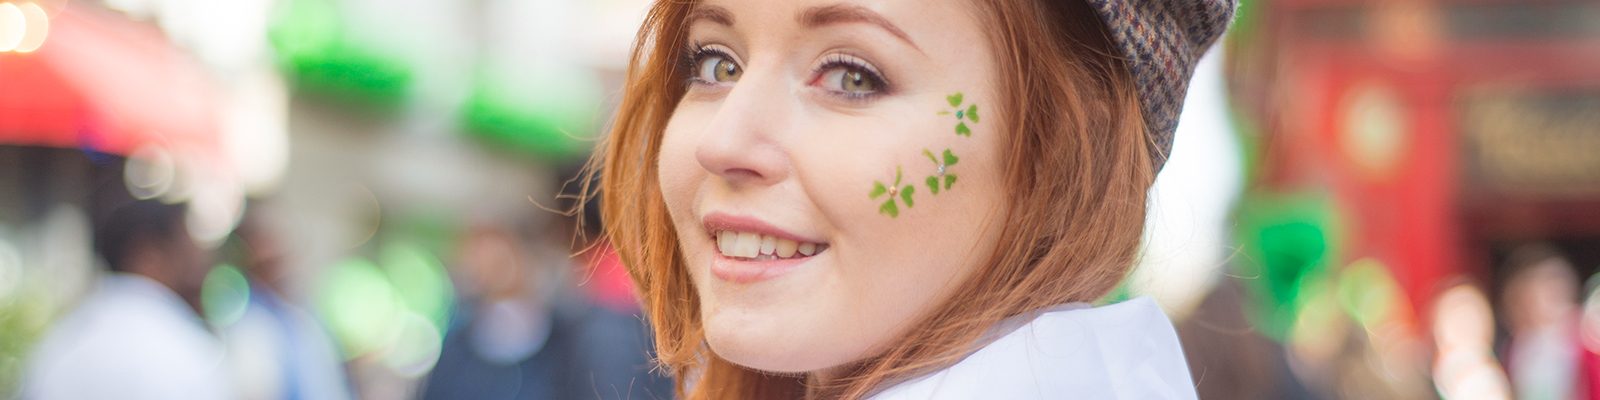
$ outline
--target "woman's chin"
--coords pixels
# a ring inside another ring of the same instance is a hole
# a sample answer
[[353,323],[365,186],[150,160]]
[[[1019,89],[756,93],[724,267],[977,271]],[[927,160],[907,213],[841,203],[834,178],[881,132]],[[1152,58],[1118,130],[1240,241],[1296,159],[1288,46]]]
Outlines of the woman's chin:
[[748,369],[776,373],[795,374],[821,370],[845,364],[856,359],[854,352],[821,344],[828,342],[837,343],[847,338],[837,338],[833,340],[815,335],[824,333],[797,327],[777,332],[765,330],[742,329],[738,326],[719,326],[714,322],[708,324],[706,334],[707,344],[715,354],[725,360]]

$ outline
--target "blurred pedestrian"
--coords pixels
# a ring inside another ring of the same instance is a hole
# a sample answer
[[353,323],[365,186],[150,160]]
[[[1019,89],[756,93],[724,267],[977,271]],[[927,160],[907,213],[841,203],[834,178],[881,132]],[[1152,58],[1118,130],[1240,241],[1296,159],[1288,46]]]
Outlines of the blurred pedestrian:
[[327,332],[316,319],[289,298],[291,282],[285,260],[289,252],[282,244],[269,206],[260,201],[251,203],[235,234],[234,253],[249,284],[248,301],[244,312],[237,321],[227,326],[223,332],[242,399],[316,399],[337,400],[350,398],[351,394],[341,361]]
[[[565,245],[525,246],[527,238],[504,226],[488,223],[475,226],[463,239],[455,267],[462,292],[461,311],[445,339],[439,360],[424,387],[422,399],[484,399],[671,398],[670,384],[665,377],[651,373],[649,345],[642,320],[596,305],[568,281],[574,266]],[[550,243],[570,237],[566,235],[545,235],[531,241]]]
[[116,207],[95,227],[94,248],[110,268],[80,304],[52,327],[31,357],[22,393],[28,399],[236,399],[223,359],[223,348],[197,313],[201,285],[211,265],[210,255],[187,233],[185,204],[166,204],[156,200],[136,200]]
[[1505,317],[1510,331],[1509,347],[1504,358],[1517,398],[1527,400],[1568,399],[1577,398],[1579,386],[1579,372],[1581,344],[1578,335],[1579,308],[1577,303],[1580,284],[1570,263],[1555,249],[1542,245],[1530,245],[1514,252],[1508,261],[1501,299]]
[[1466,283],[1456,283],[1450,285],[1435,298],[1432,310],[1431,323],[1436,350],[1432,373],[1439,396],[1445,399],[1470,399],[1501,400],[1511,398],[1512,389],[1504,372],[1496,361],[1493,353],[1494,321],[1493,312],[1485,295],[1476,286]]

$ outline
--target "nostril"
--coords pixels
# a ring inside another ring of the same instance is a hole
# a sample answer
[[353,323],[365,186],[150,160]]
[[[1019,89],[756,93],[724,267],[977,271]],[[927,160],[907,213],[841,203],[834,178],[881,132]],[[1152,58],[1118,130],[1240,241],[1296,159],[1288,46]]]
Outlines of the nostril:
[[758,181],[764,178],[762,174],[752,169],[742,168],[731,168],[725,170],[720,173],[724,178],[733,181]]

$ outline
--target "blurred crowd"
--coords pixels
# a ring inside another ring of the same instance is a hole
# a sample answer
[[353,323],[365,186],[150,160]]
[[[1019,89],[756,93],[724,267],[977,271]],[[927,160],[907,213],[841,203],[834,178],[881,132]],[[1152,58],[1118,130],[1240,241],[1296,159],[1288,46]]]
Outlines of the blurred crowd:
[[[235,229],[220,242],[204,242],[191,235],[189,203],[133,196],[121,179],[103,179],[107,175],[126,174],[121,157],[72,151],[10,148],[0,152],[27,170],[40,171],[43,165],[90,165],[84,199],[60,198],[39,205],[82,215],[86,236],[69,240],[92,243],[93,259],[86,265],[80,294],[43,308],[44,322],[15,320],[35,317],[40,291],[12,287],[23,294],[8,296],[6,341],[25,345],[7,356],[6,392],[29,399],[118,398],[141,399],[200,398],[229,399],[454,398],[671,398],[671,383],[651,365],[649,333],[628,291],[615,291],[621,270],[591,231],[578,233],[581,216],[540,219],[538,224],[486,216],[473,220],[435,246],[443,260],[425,246],[386,246],[376,263],[355,261],[329,267],[321,288],[306,296],[285,261],[296,258],[276,199],[251,199]],[[6,276],[30,284],[61,285],[59,276],[25,276],[34,273],[58,274],[62,271],[30,268]],[[62,193],[54,188],[23,186],[37,193]],[[41,253],[6,248],[34,260]],[[46,233],[43,240],[68,239]]]
[[1206,297],[1192,316],[1178,325],[1202,398],[1571,399],[1600,399],[1600,306],[1600,274],[1581,281],[1569,260],[1556,248],[1541,243],[1519,247],[1504,266],[1505,276],[1493,283],[1461,277],[1441,284],[1425,320],[1413,320],[1392,279],[1374,265],[1354,265],[1341,272],[1333,287],[1319,288],[1281,341],[1270,339],[1245,315],[1251,307],[1243,278],[1231,278]]

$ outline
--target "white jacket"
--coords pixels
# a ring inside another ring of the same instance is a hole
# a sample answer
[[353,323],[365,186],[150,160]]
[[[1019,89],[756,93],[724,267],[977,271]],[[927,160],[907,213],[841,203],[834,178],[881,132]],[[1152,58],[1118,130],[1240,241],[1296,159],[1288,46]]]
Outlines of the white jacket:
[[1035,315],[1031,321],[1020,319],[1003,324],[997,332],[1010,331],[949,368],[901,383],[873,396],[872,400],[956,399],[1193,399],[1197,397],[1180,343],[1171,322],[1150,298],[1142,297],[1116,304],[1094,308],[1082,303],[1059,306]]
[[32,355],[22,391],[22,398],[41,400],[64,399],[152,399],[238,399],[230,382],[221,343],[208,331],[204,322],[178,295],[159,283],[143,276],[123,273],[113,273],[101,279],[94,291],[71,312],[53,326]]

